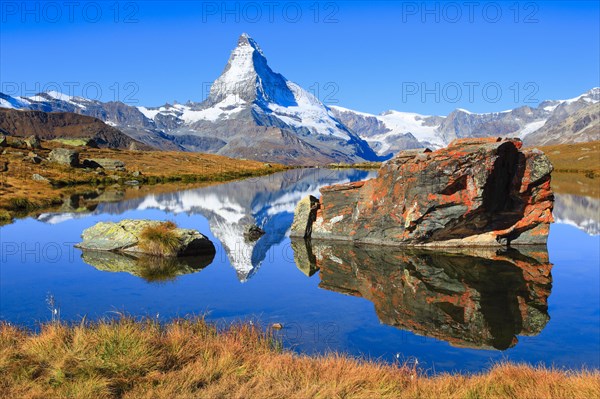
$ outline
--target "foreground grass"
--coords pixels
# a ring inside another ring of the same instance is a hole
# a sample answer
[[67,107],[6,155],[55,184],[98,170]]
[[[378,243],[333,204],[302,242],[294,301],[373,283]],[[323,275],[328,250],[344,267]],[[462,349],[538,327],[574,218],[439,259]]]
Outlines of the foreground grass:
[[529,398],[585,398],[600,397],[600,373],[587,371],[571,372],[507,364],[496,365],[489,372],[471,375],[454,375],[444,374],[432,377],[421,375],[412,368],[358,360],[339,355],[316,357],[301,356],[282,350],[273,337],[248,324],[236,325],[221,331],[200,319],[180,320],[162,326],[152,321],[137,322],[126,318],[121,320],[69,326],[56,323],[44,325],[39,333],[31,333],[7,324],[0,324],[0,397],[9,398],[227,398]]

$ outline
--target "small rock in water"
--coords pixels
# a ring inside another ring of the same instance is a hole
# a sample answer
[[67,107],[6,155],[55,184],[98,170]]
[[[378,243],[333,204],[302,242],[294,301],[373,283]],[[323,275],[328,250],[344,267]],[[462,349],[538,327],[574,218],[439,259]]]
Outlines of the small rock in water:
[[273,329],[279,330],[283,328],[283,325],[280,323],[273,323],[271,326],[272,330]]
[[261,236],[265,234],[265,232],[259,227],[255,225],[248,225],[244,233],[244,237],[248,240],[250,241],[254,241],[258,240]]

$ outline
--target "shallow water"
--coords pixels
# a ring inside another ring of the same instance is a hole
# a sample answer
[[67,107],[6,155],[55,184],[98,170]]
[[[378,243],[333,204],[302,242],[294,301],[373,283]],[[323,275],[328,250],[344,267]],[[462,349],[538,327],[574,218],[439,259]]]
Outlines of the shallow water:
[[[162,321],[191,314],[207,314],[208,319],[221,323],[255,319],[266,325],[278,321],[286,327],[278,332],[286,346],[303,353],[337,351],[389,361],[418,359],[421,368],[438,371],[476,371],[502,359],[567,367],[600,368],[600,207],[598,199],[557,194],[554,214],[557,222],[551,226],[548,248],[503,252],[477,250],[439,253],[371,248],[355,248],[342,244],[331,245],[290,241],[288,234],[296,202],[307,194],[318,195],[319,186],[366,179],[375,172],[349,170],[305,169],[219,185],[98,205],[92,212],[44,214],[1,227],[0,319],[31,326],[51,318],[47,297],[54,297],[62,320],[110,317],[122,312],[132,315],[156,317]],[[143,218],[175,221],[181,227],[198,229],[215,243],[217,250],[215,257],[170,263],[158,272],[147,273],[142,264],[124,256],[100,256],[73,248],[83,230],[99,221],[116,221],[126,218]],[[249,242],[243,238],[244,226],[255,223],[267,232],[257,242]]]

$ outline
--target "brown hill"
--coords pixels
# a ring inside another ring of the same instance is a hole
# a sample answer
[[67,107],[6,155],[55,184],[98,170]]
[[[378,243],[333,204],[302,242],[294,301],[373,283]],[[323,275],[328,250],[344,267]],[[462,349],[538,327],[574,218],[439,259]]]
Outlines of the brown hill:
[[59,138],[91,138],[101,147],[128,149],[133,143],[138,150],[148,150],[154,148],[134,140],[117,129],[96,118],[67,112],[53,112],[49,113],[40,111],[25,111],[10,109],[0,109],[0,133],[15,136],[25,137],[35,135],[43,139],[48,140]]

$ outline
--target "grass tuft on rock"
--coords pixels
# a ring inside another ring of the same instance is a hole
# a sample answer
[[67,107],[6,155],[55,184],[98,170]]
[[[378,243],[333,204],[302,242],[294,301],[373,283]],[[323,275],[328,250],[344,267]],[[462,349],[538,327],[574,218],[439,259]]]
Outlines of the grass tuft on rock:
[[175,256],[180,243],[179,237],[175,231],[177,227],[175,223],[169,221],[158,224],[145,227],[141,233],[139,245],[145,252],[154,256]]

